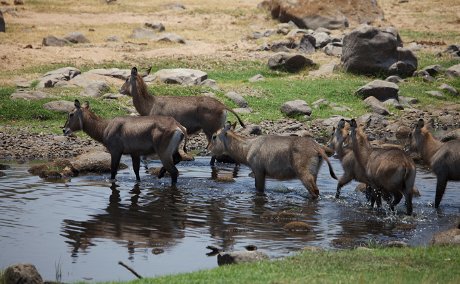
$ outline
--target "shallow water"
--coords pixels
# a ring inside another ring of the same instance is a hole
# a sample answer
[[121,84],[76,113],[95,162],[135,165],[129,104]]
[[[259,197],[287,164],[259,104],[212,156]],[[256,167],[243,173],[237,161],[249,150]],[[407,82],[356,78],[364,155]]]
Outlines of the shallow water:
[[[234,178],[234,182],[215,181],[209,164],[209,158],[203,157],[191,162],[183,162],[178,165],[180,173],[177,189],[169,188],[170,178],[160,180],[145,173],[141,175],[143,181],[137,185],[131,168],[118,172],[116,185],[107,181],[108,175],[90,175],[77,177],[65,182],[48,182],[27,173],[30,164],[10,163],[11,169],[5,170],[6,176],[0,179],[0,269],[17,262],[34,263],[45,279],[69,282],[83,280],[97,281],[128,280],[136,277],[117,263],[121,260],[145,277],[200,270],[218,266],[216,256],[208,256],[206,246],[212,245],[229,250],[243,250],[245,245],[253,244],[274,258],[290,255],[306,246],[318,246],[328,249],[351,247],[361,244],[402,240],[411,245],[426,245],[435,232],[448,228],[460,217],[460,183],[449,182],[439,212],[433,208],[436,179],[431,173],[418,167],[416,185],[423,196],[414,199],[415,217],[405,217],[404,200],[398,205],[396,215],[384,210],[370,209],[363,194],[354,191],[356,182],[342,188],[342,197],[338,200],[334,198],[337,182],[330,177],[326,165],[322,166],[318,180],[321,196],[319,200],[313,202],[299,180],[283,181],[268,180],[265,195],[257,195],[248,167],[241,166],[235,176],[232,166],[219,164],[217,176],[224,181]],[[302,221],[312,226],[312,232],[288,232],[283,228],[289,221]],[[338,177],[342,172],[339,161],[332,158],[332,163]],[[158,161],[151,161],[149,167],[159,166]],[[126,164],[131,165],[130,159],[124,158]]]

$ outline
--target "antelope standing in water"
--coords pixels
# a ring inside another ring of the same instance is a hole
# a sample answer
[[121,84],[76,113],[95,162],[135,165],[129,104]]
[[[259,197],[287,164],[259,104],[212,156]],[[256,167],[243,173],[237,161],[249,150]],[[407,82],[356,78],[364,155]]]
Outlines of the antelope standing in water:
[[353,151],[359,164],[365,169],[365,173],[370,186],[375,189],[382,192],[383,196],[388,197],[392,195],[393,199],[390,205],[391,211],[398,204],[404,194],[406,206],[406,214],[411,215],[413,210],[412,205],[413,188],[415,180],[416,172],[415,164],[411,158],[407,156],[403,150],[396,148],[381,149],[377,148],[372,148],[365,134],[362,129],[357,127],[357,122],[353,119],[350,122],[350,132]]
[[136,176],[136,180],[139,182],[140,156],[157,153],[164,167],[159,177],[164,174],[166,169],[171,175],[172,185],[177,184],[178,170],[174,165],[180,161],[180,156],[178,152],[179,146],[186,136],[186,129],[172,118],[163,116],[141,117],[135,117],[127,116],[110,119],[103,119],[99,117],[90,110],[88,102],[81,106],[79,101],[75,99],[75,109],[69,113],[68,118],[63,129],[64,135],[68,135],[75,131],[82,130],[95,140],[103,144],[107,149],[111,156],[111,180],[115,179],[122,154],[131,154],[133,168]]
[[[223,127],[227,119],[227,110],[235,115],[242,127],[246,127],[239,116],[232,110],[214,98],[202,96],[186,96],[182,97],[172,96],[153,96],[148,94],[147,87],[142,77],[138,73],[137,68],[133,67],[130,75],[120,89],[120,93],[132,97],[134,106],[141,116],[154,115],[160,115],[171,116],[186,128],[189,135],[203,130],[209,143],[213,134]],[[215,161],[214,155],[211,160],[211,166]]]
[[423,119],[420,119],[411,133],[411,148],[417,150],[426,164],[428,164],[433,172],[437,177],[436,193],[435,200],[435,208],[438,208],[444,194],[447,183],[449,180],[460,181],[460,140],[458,139],[452,140],[444,143],[435,139],[426,127]]
[[263,192],[265,188],[265,178],[270,177],[282,180],[296,178],[300,179],[313,198],[317,198],[320,193],[316,184],[317,176],[323,160],[327,162],[331,176],[336,179],[333,169],[323,148],[313,139],[309,137],[285,136],[280,136],[264,135],[252,138],[245,138],[232,131],[230,125],[226,125],[225,127],[212,136],[208,149],[215,155],[227,154],[237,162],[249,166],[253,172],[255,177],[255,186],[257,191]]

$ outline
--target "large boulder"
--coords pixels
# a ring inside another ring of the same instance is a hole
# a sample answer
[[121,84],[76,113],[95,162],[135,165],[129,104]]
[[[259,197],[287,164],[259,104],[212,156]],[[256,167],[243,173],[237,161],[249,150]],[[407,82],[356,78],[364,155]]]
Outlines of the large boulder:
[[310,59],[300,54],[293,54],[281,52],[270,57],[268,61],[268,67],[275,70],[279,69],[288,71],[289,72],[296,72],[300,71],[305,68],[311,66],[315,66],[315,63]]
[[372,96],[383,102],[389,99],[394,99],[398,100],[399,86],[394,83],[382,80],[374,80],[365,85],[361,87],[356,91],[356,95],[364,99],[368,97]]
[[170,84],[193,85],[199,85],[203,81],[207,79],[207,73],[199,70],[190,69],[182,68],[178,68],[174,69],[164,69],[160,70],[153,74],[156,80],[158,80],[164,83]]
[[[111,155],[108,153],[103,151],[99,151],[95,150],[97,151],[93,151],[86,153],[82,154],[75,158],[71,163],[74,169],[80,173],[92,172],[101,173],[105,173],[110,172],[111,159]],[[125,169],[128,167],[124,164],[120,162],[119,169]]]
[[43,107],[48,110],[53,111],[64,113],[67,113],[71,111],[75,108],[74,103],[74,102],[67,101],[63,100],[60,100],[56,101],[52,101],[44,104]]
[[17,264],[7,267],[5,271],[4,270],[3,280],[5,284],[15,284],[19,283],[24,284],[40,284],[44,283],[41,276],[34,265],[30,264]]
[[262,252],[258,251],[235,251],[233,252],[222,252],[217,255],[218,264],[219,266],[223,265],[243,263],[251,262],[255,262],[269,259],[268,255]]
[[412,51],[403,48],[401,39],[397,31],[392,28],[380,29],[367,25],[363,25],[344,36],[343,42],[341,62],[345,71],[359,74],[374,75],[379,75],[383,74],[390,75],[398,75],[404,78],[412,75],[417,68],[418,63],[416,58]]
[[312,110],[304,100],[292,100],[294,101],[289,101],[283,104],[280,109],[282,113],[286,114],[287,116],[304,115],[310,116],[312,112]]
[[63,38],[66,40],[72,43],[89,43],[90,41],[80,32],[72,32]]
[[431,244],[436,245],[460,245],[460,228],[453,228],[446,231],[439,232],[434,235],[431,241]]
[[289,1],[281,0],[265,0],[260,6],[269,9],[273,18],[277,19],[281,22],[286,23],[290,21],[294,22],[299,28],[315,29],[322,27],[330,29],[339,29],[348,27],[349,23],[357,24],[374,22],[377,19],[383,18],[383,12],[375,0],[335,0],[329,1],[307,0],[293,0]]
[[43,46],[56,46],[60,47],[65,46],[70,44],[70,42],[68,40],[60,38],[59,38],[51,35],[44,38],[43,38],[42,42]]
[[63,81],[68,81],[70,80],[81,73],[79,69],[72,67],[63,67],[65,68],[61,68],[48,72],[39,79],[39,82],[37,86],[39,88],[50,87],[54,87],[58,82]]

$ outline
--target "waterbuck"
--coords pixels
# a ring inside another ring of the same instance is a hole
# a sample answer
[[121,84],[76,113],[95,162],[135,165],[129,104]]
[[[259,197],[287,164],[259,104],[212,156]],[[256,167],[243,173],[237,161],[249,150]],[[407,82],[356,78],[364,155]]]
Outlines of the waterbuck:
[[423,119],[420,119],[411,133],[411,148],[417,150],[426,164],[428,164],[433,172],[437,177],[436,193],[435,200],[435,208],[438,208],[442,199],[448,180],[460,181],[460,140],[458,139],[452,140],[444,143],[435,139],[426,127]]
[[350,122],[350,132],[352,148],[358,162],[364,169],[369,185],[376,190],[381,192],[384,197],[388,198],[392,195],[393,199],[390,205],[391,211],[398,204],[404,194],[406,206],[406,214],[411,215],[413,210],[412,205],[413,188],[415,180],[416,172],[415,163],[403,150],[396,148],[380,149],[382,148],[372,148],[365,134],[362,129],[357,127],[356,121],[353,118]]
[[[227,110],[235,115],[242,127],[246,127],[236,112],[214,98],[203,96],[187,96],[183,97],[171,96],[155,96],[149,95],[146,85],[141,75],[139,75],[136,67],[133,67],[130,75],[120,89],[120,93],[132,97],[134,106],[141,116],[154,115],[160,115],[171,116],[186,128],[189,135],[203,130],[209,142],[213,134],[223,127],[227,119]],[[211,160],[212,166],[216,159],[214,155]]]
[[309,137],[264,135],[252,138],[243,137],[239,135],[232,130],[230,125],[226,125],[225,127],[212,136],[208,149],[215,155],[227,154],[237,162],[249,166],[253,172],[255,177],[255,186],[257,191],[263,192],[265,188],[265,180],[266,176],[282,180],[296,178],[300,179],[313,198],[317,198],[320,193],[316,184],[318,172],[323,160],[326,160],[329,167],[330,175],[335,179],[337,179],[330,163],[322,147],[313,139]]
[[178,170],[174,165],[180,161],[180,156],[178,152],[179,146],[186,136],[186,132],[185,128],[172,118],[164,116],[140,117],[127,116],[110,119],[102,119],[92,112],[87,102],[81,106],[79,101],[75,99],[75,109],[68,114],[68,118],[63,129],[64,135],[69,135],[75,131],[82,130],[95,140],[103,144],[107,149],[111,156],[111,180],[115,179],[122,154],[131,154],[133,168],[136,176],[136,180],[139,181],[140,156],[157,153],[164,167],[159,177],[164,174],[166,170],[170,173],[173,185],[177,184]]

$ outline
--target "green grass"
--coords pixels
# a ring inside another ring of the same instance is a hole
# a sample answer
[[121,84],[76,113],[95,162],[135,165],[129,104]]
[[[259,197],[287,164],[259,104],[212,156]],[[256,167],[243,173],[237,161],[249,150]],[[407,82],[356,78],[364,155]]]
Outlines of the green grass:
[[317,252],[304,252],[298,255],[281,260],[267,261],[249,264],[224,266],[209,270],[204,270],[196,272],[162,277],[137,280],[128,282],[133,284],[154,283],[458,283],[460,279],[460,246],[453,247],[427,247],[405,248],[380,248],[369,250],[352,250]]

